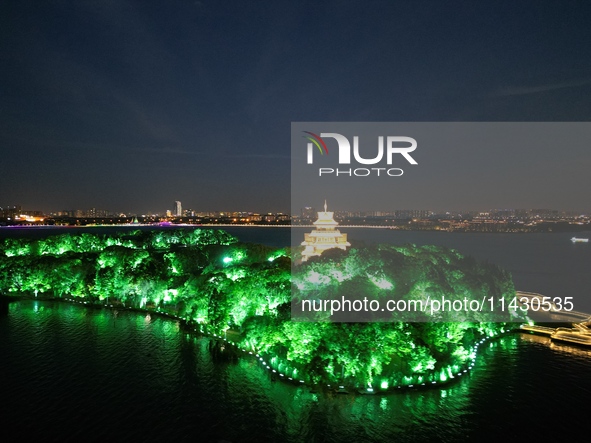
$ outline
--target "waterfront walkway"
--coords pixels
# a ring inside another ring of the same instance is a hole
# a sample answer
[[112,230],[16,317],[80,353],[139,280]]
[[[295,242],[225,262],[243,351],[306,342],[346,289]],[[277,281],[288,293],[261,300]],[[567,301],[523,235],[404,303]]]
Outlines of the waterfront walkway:
[[[553,340],[591,347],[591,317],[588,313],[584,313],[579,311],[566,311],[550,301],[551,309],[544,313],[548,315],[548,322],[554,321],[571,322],[573,327],[556,327],[556,328],[534,324],[533,322],[521,325],[519,330],[536,334],[548,336]],[[526,297],[530,306],[532,300],[537,299],[540,307],[542,302],[548,303],[553,297],[545,297],[540,294],[527,292],[517,291],[516,295],[520,301],[522,297]],[[572,323],[573,318],[578,321]],[[546,323],[542,318],[542,323]]]

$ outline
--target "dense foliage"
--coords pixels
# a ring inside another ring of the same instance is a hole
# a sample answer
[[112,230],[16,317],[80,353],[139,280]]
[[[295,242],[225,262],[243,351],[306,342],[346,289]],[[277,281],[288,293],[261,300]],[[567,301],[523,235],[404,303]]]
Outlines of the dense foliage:
[[[0,294],[39,296],[82,300],[86,302],[160,311],[183,319],[207,332],[218,334],[231,333],[233,340],[267,358],[270,365],[286,376],[316,382],[381,387],[444,380],[467,364],[473,356],[475,341],[507,328],[505,323],[465,322],[434,323],[430,322],[337,323],[325,321],[305,322],[291,321],[292,271],[289,248],[279,249],[241,242],[221,230],[172,229],[166,230],[119,232],[111,235],[67,234],[38,239],[5,239],[0,246]],[[497,267],[479,264],[453,251],[433,247],[399,246],[383,246],[351,251],[346,255],[329,253],[294,268],[293,288],[296,294],[318,275],[329,279],[325,296],[339,285],[349,285],[375,296],[419,297],[426,293],[449,294],[474,292],[501,295],[514,293],[511,278]]]
[[471,257],[465,257],[457,251],[431,245],[418,247],[414,245],[397,246],[381,244],[374,246],[346,251],[334,249],[325,252],[322,256],[314,257],[297,268],[293,275],[294,297],[299,300],[314,300],[314,306],[320,307],[324,300],[376,300],[375,307],[384,307],[388,300],[396,301],[393,311],[372,310],[367,307],[367,312],[338,313],[314,312],[309,315],[309,319],[317,321],[324,320],[358,321],[363,317],[364,321],[431,321],[461,322],[467,319],[475,321],[514,321],[508,310],[500,308],[499,299],[511,300],[516,295],[511,277],[507,272],[495,265],[478,262]]

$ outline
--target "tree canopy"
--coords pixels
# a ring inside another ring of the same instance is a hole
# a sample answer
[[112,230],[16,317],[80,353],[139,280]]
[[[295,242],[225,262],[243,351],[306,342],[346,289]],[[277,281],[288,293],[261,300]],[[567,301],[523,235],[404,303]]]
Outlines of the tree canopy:
[[[292,268],[291,250],[244,243],[221,230],[195,229],[196,230],[138,231],[108,235],[82,234],[64,234],[41,239],[6,239],[0,243],[0,294],[19,296],[39,296],[72,299],[132,308],[153,310],[173,315],[212,333],[222,334],[229,329],[235,332],[240,345],[266,356],[273,367],[290,377],[315,382],[384,387],[443,379],[472,359],[476,340],[508,328],[507,323],[480,321],[425,322],[389,321],[363,323],[341,323],[318,317],[308,321],[292,321],[290,314],[292,295],[303,298],[312,288],[320,299],[339,293],[363,294],[378,299],[392,297],[403,299],[424,297],[428,294],[507,296],[515,294],[510,275],[501,269],[464,257],[456,251],[433,247],[381,245],[328,254]],[[319,291],[317,281],[325,282]]]

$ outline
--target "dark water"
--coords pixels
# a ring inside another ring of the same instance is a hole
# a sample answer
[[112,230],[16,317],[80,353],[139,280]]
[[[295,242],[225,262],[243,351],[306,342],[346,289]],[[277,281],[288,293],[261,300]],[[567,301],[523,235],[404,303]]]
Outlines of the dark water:
[[[2,436],[13,430],[19,438],[32,437],[42,441],[126,441],[273,442],[291,441],[330,442],[521,440],[533,442],[574,438],[586,429],[591,386],[591,351],[549,343],[546,338],[514,334],[494,341],[481,350],[473,373],[444,389],[404,392],[383,396],[353,396],[312,393],[309,389],[272,381],[255,360],[244,358],[235,363],[214,361],[208,349],[209,339],[184,333],[174,321],[130,313],[88,309],[57,302],[13,302],[0,318],[0,422]],[[464,234],[344,228],[353,244],[378,242],[432,244],[453,247],[461,252],[502,266],[512,272],[517,288],[552,295],[575,296],[575,310],[591,311],[591,244],[571,244],[569,234]],[[242,240],[281,247],[290,244],[289,228],[225,228]],[[43,236],[73,231],[103,233],[116,228],[70,228],[12,231],[0,230],[0,236]],[[302,235],[310,229],[295,228]]]
[[563,441],[585,432],[588,421],[588,407],[591,394],[591,351],[549,344],[546,339],[527,335],[509,335],[490,343],[481,350],[473,372],[444,389],[399,392],[386,396],[356,396],[313,393],[307,388],[271,381],[268,373],[250,357],[234,363],[214,361],[208,349],[208,339],[184,333],[174,321],[132,313],[90,309],[58,302],[21,301],[10,303],[8,314],[0,317],[0,420],[4,437],[14,430],[14,437],[2,440],[80,441],[319,442],[446,441]]

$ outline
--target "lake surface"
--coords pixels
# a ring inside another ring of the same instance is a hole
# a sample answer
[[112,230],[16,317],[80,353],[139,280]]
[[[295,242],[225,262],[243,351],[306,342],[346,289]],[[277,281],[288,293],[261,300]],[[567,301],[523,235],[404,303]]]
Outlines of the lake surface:
[[175,321],[136,313],[86,308],[59,302],[21,301],[10,303],[8,314],[0,317],[0,400],[3,431],[44,441],[105,441],[299,442],[461,441],[519,439],[535,442],[573,438],[586,429],[591,388],[591,351],[551,344],[546,339],[528,335],[512,334],[496,340],[483,347],[470,374],[443,389],[398,392],[384,396],[374,395],[360,396],[314,393],[307,388],[272,381],[267,371],[250,357],[233,363],[214,360],[208,349],[209,339],[185,333]]
[[[8,313],[0,316],[0,414],[3,431],[44,441],[107,441],[290,442],[336,442],[520,440],[528,442],[573,439],[586,430],[591,384],[591,350],[550,343],[546,338],[513,333],[481,347],[473,372],[443,389],[398,392],[385,396],[356,396],[315,393],[308,388],[273,381],[255,359],[245,358],[235,362],[215,361],[208,349],[209,339],[186,333],[175,321],[137,313],[85,308],[60,302],[22,301],[9,303]],[[589,312],[591,253],[589,244],[571,244],[569,234],[472,234],[343,228],[352,244],[377,242],[434,244],[458,249],[462,253],[500,265],[512,272],[517,289],[540,292],[548,295],[575,296],[575,309]],[[290,241],[290,229],[235,227],[225,229],[245,241],[285,247]],[[51,236],[55,230],[0,230],[0,236]],[[98,232],[107,228],[68,228],[57,232]]]

